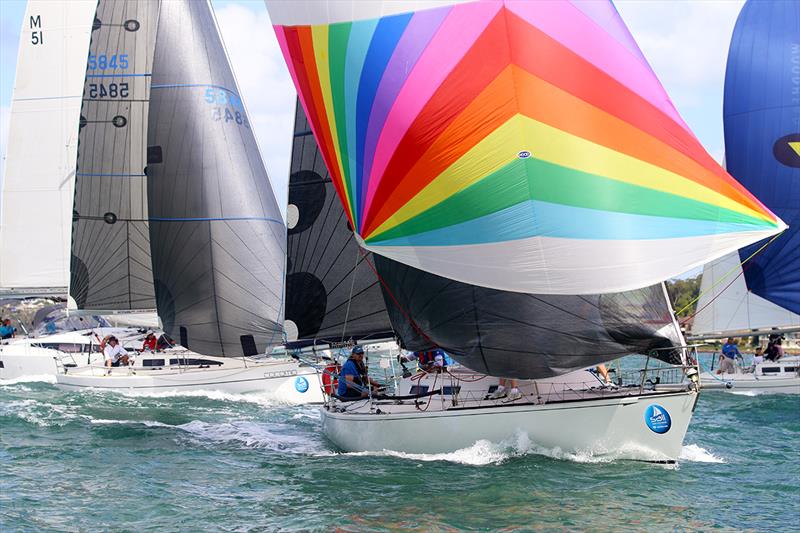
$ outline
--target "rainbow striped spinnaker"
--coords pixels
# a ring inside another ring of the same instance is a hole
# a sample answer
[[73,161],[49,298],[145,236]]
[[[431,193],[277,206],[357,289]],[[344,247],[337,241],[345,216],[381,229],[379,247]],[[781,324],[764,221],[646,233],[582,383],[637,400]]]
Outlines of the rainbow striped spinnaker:
[[353,228],[364,247],[376,253],[447,278],[496,289],[543,294],[580,294],[624,291],[656,283],[783,230],[786,226],[712,159],[680,117],[611,2],[545,1],[284,1],[266,0],[274,27],[302,103]]

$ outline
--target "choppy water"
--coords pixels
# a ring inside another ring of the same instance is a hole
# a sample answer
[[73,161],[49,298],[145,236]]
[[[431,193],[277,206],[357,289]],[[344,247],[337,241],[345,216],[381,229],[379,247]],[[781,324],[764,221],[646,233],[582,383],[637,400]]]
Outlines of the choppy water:
[[800,531],[800,398],[787,396],[747,396],[706,392],[701,398],[679,464],[673,467],[581,457],[567,457],[533,447],[523,438],[503,446],[484,443],[454,453],[433,456],[393,454],[338,454],[321,435],[317,408],[277,406],[260,395],[125,396],[98,392],[65,392],[48,383],[0,384],[0,530],[5,531],[179,531],[302,531],[306,530],[389,531],[404,528],[445,531],[468,529],[515,531],[662,531],[709,530]]

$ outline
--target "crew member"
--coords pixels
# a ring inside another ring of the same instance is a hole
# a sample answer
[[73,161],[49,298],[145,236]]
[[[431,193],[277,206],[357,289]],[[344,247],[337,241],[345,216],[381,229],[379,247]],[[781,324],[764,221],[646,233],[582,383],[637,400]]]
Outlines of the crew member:
[[427,372],[439,372],[447,367],[446,355],[442,349],[435,349],[433,350],[418,351],[407,355],[400,356],[400,360],[403,362],[417,361],[418,367]]
[[114,336],[110,336],[103,351],[105,360],[105,365],[108,367],[117,367],[129,364],[129,354],[119,343],[118,339]]
[[370,386],[375,388],[379,387],[379,383],[366,375],[366,368],[364,364],[364,351],[362,347],[357,345],[352,348],[351,355],[344,364],[339,374],[337,393],[338,396],[346,398],[355,398],[368,397],[368,392],[363,388]]
[[722,348],[722,352],[720,356],[720,362],[719,367],[716,372],[716,374],[731,373],[736,373],[735,360],[737,356],[742,357],[732,337],[729,337]]

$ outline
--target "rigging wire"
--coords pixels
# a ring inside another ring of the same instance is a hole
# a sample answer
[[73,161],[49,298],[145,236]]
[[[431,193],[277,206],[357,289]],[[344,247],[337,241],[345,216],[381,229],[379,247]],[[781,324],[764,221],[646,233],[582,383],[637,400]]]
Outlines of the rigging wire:
[[693,305],[703,296],[707,294],[721,283],[737,269],[741,268],[739,274],[735,277],[715,296],[705,305],[689,316],[681,320],[681,326],[697,315],[701,311],[707,307],[723,293],[735,281],[739,278],[750,265],[746,264],[774,241],[781,236],[783,232],[773,236],[773,237],[738,265],[727,272],[721,278],[705,291],[702,292],[674,314],[677,316]]

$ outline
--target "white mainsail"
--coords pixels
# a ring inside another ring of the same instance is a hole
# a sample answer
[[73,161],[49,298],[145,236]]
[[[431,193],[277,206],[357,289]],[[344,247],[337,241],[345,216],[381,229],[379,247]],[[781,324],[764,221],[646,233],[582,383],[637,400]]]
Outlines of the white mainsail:
[[800,329],[800,316],[753,293],[748,289],[742,270],[739,253],[735,252],[727,255],[706,265],[703,270],[698,304],[691,331],[691,338],[709,338],[720,337],[738,333],[764,333],[775,330],[786,331]]
[[69,279],[71,227],[75,164],[77,152],[78,130],[86,60],[96,4],[95,0],[30,0],[23,21],[11,110],[8,149],[2,195],[2,211],[0,215],[0,288],[18,292],[51,290],[65,292]]

